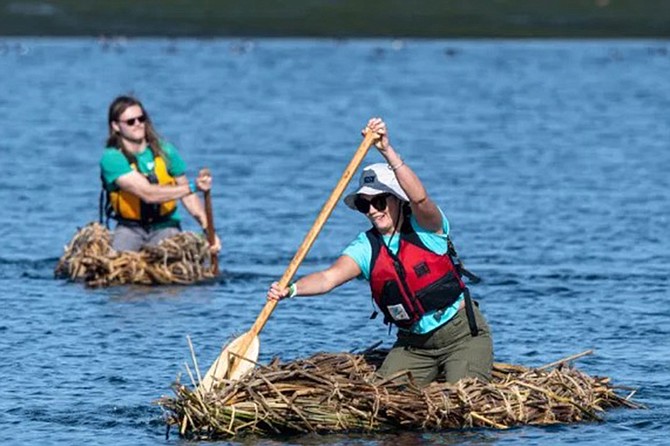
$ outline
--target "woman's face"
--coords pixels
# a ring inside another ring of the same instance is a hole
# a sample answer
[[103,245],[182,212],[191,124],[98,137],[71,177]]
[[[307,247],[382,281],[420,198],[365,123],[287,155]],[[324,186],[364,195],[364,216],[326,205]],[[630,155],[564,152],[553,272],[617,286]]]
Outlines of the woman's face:
[[[398,199],[394,196],[390,194],[373,195],[359,194],[357,199],[362,202],[365,201],[369,203],[369,208],[365,214],[370,221],[381,234],[388,235],[392,234],[396,226],[395,218],[397,218],[400,204]],[[368,206],[364,204],[364,207]]]
[[142,109],[139,105],[131,105],[122,113],[116,121],[112,122],[113,129],[125,139],[138,143],[143,141],[146,136],[146,117]]

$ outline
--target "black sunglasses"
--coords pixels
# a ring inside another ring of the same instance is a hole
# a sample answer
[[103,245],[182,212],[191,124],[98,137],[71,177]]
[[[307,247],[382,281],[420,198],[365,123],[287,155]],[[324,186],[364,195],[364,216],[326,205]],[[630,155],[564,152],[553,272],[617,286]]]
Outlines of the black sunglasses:
[[369,212],[371,205],[379,211],[384,211],[387,206],[387,199],[391,194],[386,193],[373,196],[369,201],[365,199],[360,196],[357,196],[354,201],[354,205],[359,212],[366,214]]
[[133,126],[137,123],[144,123],[147,119],[145,115],[140,115],[140,116],[133,118],[132,118],[125,120],[119,120],[119,122],[122,122],[129,126]]

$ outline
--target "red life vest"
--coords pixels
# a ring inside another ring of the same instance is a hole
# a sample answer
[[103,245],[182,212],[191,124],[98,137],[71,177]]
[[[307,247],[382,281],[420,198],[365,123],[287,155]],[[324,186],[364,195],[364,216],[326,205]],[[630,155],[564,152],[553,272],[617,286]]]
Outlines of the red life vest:
[[370,285],[373,299],[385,317],[384,323],[392,323],[402,328],[409,328],[427,312],[444,309],[455,303],[466,288],[459,270],[448,252],[442,255],[432,252],[423,244],[407,218],[399,234],[399,251],[394,255],[384,242],[380,233],[374,227],[366,232],[372,248],[372,255],[370,267]]

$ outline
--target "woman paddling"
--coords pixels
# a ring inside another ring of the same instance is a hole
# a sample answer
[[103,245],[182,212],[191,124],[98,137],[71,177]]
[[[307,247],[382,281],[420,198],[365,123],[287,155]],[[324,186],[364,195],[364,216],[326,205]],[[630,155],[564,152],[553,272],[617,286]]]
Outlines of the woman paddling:
[[358,190],[344,198],[345,205],[364,214],[372,225],[371,229],[360,233],[329,268],[302,277],[285,289],[280,289],[276,281],[268,291],[268,299],[280,300],[289,297],[321,295],[360,275],[369,281],[373,298],[384,316],[384,322],[398,326],[397,340],[378,371],[381,376],[386,377],[407,369],[418,385],[425,386],[442,374],[447,381],[454,382],[464,377],[490,378],[493,358],[493,348],[489,327],[477,306],[472,304],[468,291],[460,276],[461,271],[452,258],[448,237],[449,223],[440,209],[433,203],[418,177],[396,152],[389,142],[386,125],[380,118],[369,119],[366,130],[376,133],[379,137],[375,145],[387,162],[367,166],[362,172]]

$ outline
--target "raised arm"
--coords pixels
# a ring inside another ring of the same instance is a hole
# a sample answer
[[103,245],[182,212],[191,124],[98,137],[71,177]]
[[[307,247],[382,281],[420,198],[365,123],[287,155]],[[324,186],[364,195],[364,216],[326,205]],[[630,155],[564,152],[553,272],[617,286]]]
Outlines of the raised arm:
[[389,142],[388,134],[385,122],[380,118],[371,118],[366,127],[381,136],[375,144],[375,145],[390,167],[394,172],[399,184],[402,188],[410,200],[410,204],[412,212],[420,226],[432,232],[441,233],[443,225],[441,212],[429,196],[421,181],[411,168],[405,163]]

